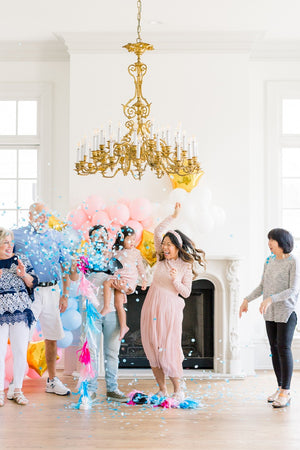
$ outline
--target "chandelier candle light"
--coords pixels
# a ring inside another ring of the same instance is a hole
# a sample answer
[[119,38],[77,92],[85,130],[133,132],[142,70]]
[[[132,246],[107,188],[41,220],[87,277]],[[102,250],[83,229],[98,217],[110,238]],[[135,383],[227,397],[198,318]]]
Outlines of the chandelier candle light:
[[197,143],[194,138],[187,143],[185,134],[178,130],[172,144],[170,129],[155,132],[153,123],[149,118],[151,105],[142,94],[142,86],[143,78],[147,71],[147,65],[140,61],[141,56],[145,51],[153,50],[153,45],[141,41],[141,0],[137,0],[138,16],[137,36],[136,43],[130,43],[124,46],[129,52],[134,52],[137,57],[137,61],[128,67],[129,74],[133,77],[135,86],[135,95],[123,107],[123,112],[127,120],[125,124],[128,131],[121,139],[121,130],[119,124],[116,140],[112,131],[112,122],[109,123],[107,140],[103,129],[94,133],[92,147],[87,145],[87,140],[83,139],[77,148],[77,159],[75,170],[79,176],[99,173],[106,178],[113,178],[120,170],[125,175],[131,174],[134,179],[141,179],[148,165],[159,179],[165,174],[170,175],[175,174],[183,176],[189,174],[201,174],[202,170],[198,161]]

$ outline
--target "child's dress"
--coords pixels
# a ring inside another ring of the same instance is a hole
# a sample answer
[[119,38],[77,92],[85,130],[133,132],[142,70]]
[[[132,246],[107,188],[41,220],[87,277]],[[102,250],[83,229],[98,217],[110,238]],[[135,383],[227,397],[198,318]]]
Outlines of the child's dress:
[[[119,250],[114,253],[115,258],[122,264],[123,268],[116,271],[110,279],[112,279],[116,282],[116,286],[122,287],[122,291],[127,294],[133,293],[135,289],[139,279],[145,280],[146,278],[145,270],[141,254],[138,249],[134,248],[129,249],[125,249]],[[124,294],[124,302],[126,302],[126,297]]]
[[[182,364],[184,357],[181,346],[183,311],[185,304],[183,298],[179,297],[179,294],[185,298],[189,297],[191,290],[193,274],[192,273],[192,265],[184,261],[179,258],[167,261],[166,259],[157,262],[152,283],[147,294],[141,313],[141,335],[143,347],[151,367],[156,368],[161,368],[166,376],[173,377],[181,377],[183,373]],[[154,235],[155,247],[158,254],[161,250],[161,244],[163,236],[170,228],[173,219],[171,216],[166,219],[155,229]],[[177,270],[176,280],[172,280],[169,272],[174,266]]]

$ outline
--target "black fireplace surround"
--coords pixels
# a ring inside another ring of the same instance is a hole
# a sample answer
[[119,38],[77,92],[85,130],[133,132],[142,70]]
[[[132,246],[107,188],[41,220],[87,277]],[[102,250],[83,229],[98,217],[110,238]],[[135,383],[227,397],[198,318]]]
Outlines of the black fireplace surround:
[[[182,346],[184,354],[184,358],[183,367],[187,369],[213,369],[214,344],[214,285],[208,280],[200,279],[193,282],[191,295],[185,301],[185,306],[183,316],[182,339]],[[140,318],[141,310],[147,291],[143,291],[138,287],[135,293],[128,296],[127,311],[127,323],[130,329],[121,345],[119,359],[119,368],[150,368],[149,363],[146,357],[141,343],[140,324]]]

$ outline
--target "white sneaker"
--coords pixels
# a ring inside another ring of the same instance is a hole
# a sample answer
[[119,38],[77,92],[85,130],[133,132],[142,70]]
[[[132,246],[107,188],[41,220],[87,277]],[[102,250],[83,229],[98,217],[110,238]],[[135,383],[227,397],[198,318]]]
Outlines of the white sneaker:
[[70,389],[65,386],[59,379],[58,377],[54,377],[51,381],[48,377],[46,384],[46,392],[48,393],[52,393],[63,396],[70,395]]
[[7,399],[12,400],[13,400],[14,392],[14,386],[13,382],[9,384],[7,394]]

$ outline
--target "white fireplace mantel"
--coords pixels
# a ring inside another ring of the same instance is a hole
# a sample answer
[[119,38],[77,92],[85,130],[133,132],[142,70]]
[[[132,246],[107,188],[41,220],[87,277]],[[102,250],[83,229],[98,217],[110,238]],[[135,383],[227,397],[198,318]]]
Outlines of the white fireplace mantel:
[[238,306],[240,301],[239,294],[240,286],[239,269],[242,258],[237,255],[209,255],[206,257],[207,263],[206,271],[200,274],[197,279],[206,279],[212,282],[215,288],[214,297],[214,372],[222,374],[241,375],[241,365],[239,345],[238,320]]

